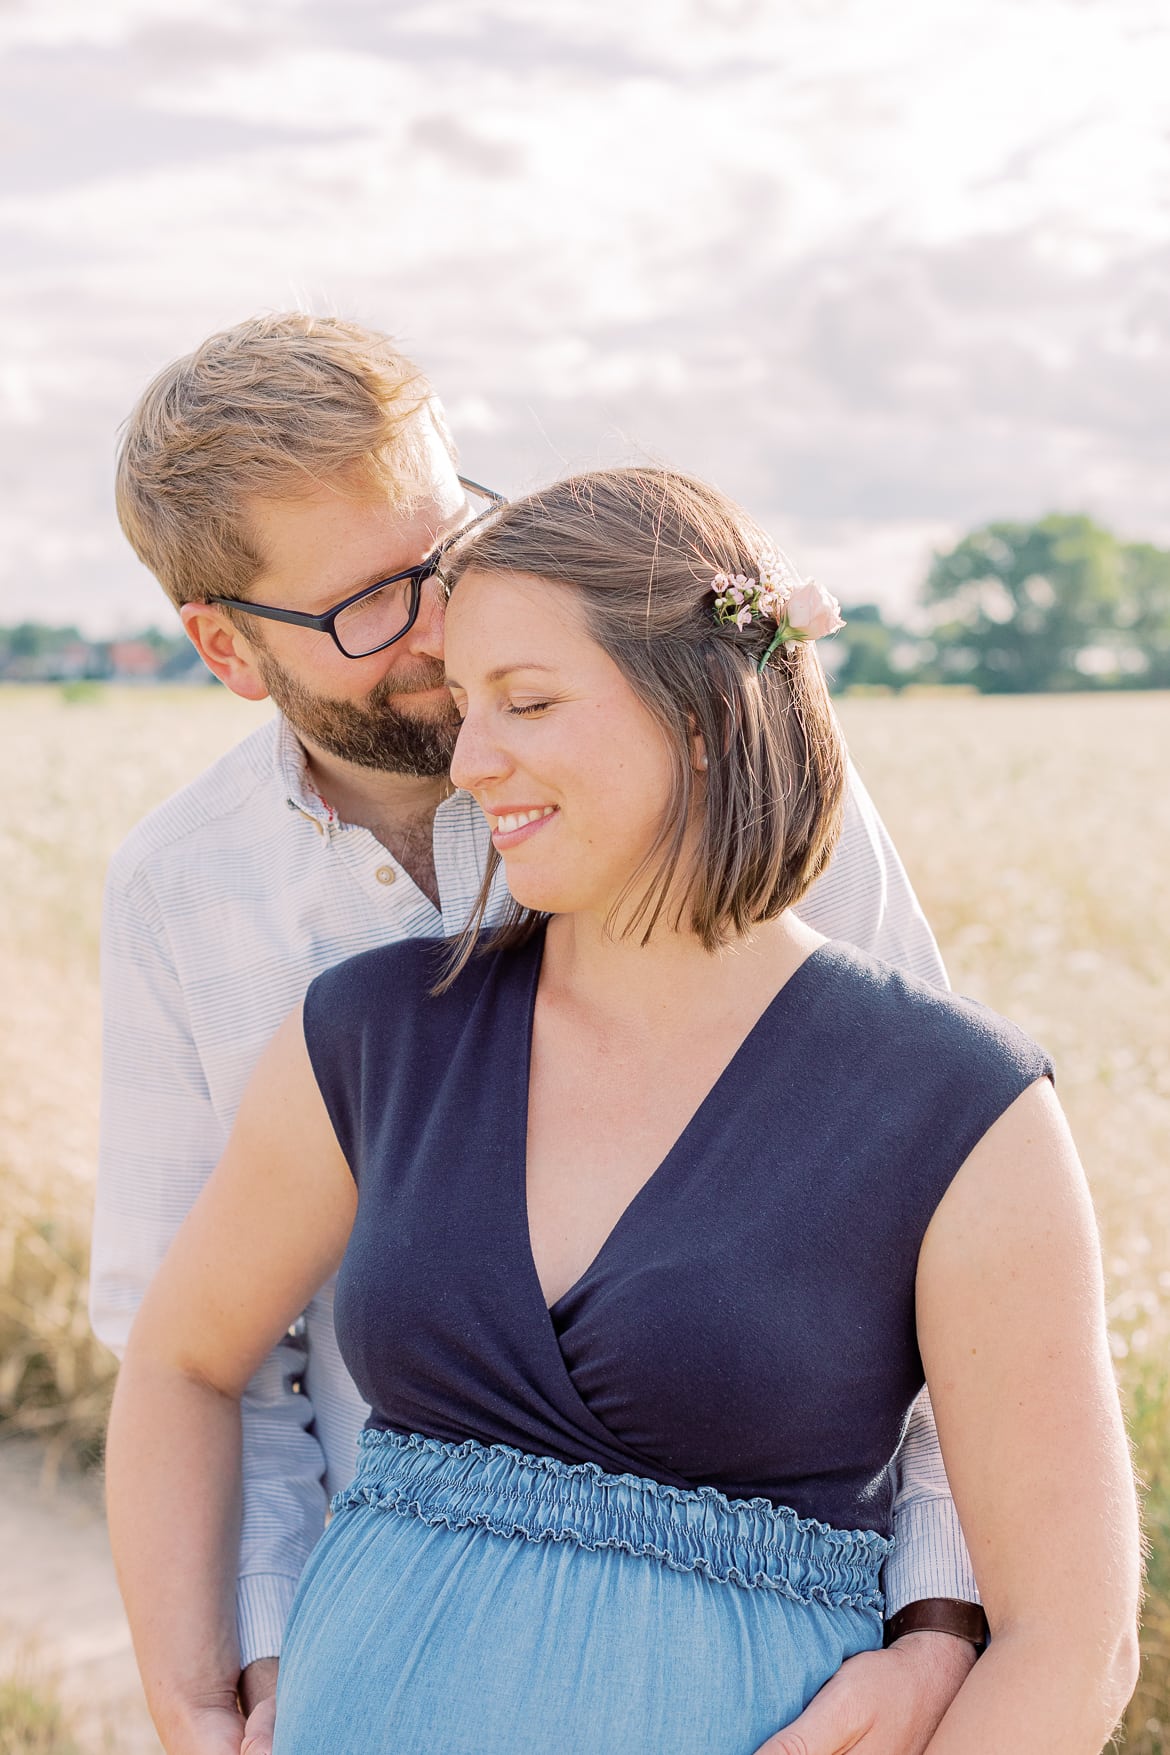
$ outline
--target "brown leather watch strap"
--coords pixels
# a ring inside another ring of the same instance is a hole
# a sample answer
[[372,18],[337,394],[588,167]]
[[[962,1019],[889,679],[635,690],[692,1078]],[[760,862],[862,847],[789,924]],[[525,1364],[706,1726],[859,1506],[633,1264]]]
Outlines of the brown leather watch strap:
[[971,1642],[981,1651],[988,1638],[988,1625],[982,1606],[955,1599],[929,1598],[910,1603],[885,1622],[883,1644],[887,1647],[906,1634],[923,1631],[942,1632]]

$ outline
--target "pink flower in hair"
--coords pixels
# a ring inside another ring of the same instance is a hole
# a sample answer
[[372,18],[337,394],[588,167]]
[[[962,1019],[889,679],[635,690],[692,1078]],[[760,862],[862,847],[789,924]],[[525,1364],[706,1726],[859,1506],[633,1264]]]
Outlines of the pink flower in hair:
[[814,579],[810,579],[792,589],[784,608],[784,618],[790,631],[788,637],[803,640],[815,640],[834,633],[844,626],[839,601]]
[[777,550],[762,558],[758,578],[742,575],[715,574],[709,589],[715,594],[715,621],[742,630],[758,619],[774,621],[777,630],[757,666],[762,671],[774,651],[782,644],[812,641],[833,633],[844,625],[838,600],[814,580],[802,580],[783,553]]

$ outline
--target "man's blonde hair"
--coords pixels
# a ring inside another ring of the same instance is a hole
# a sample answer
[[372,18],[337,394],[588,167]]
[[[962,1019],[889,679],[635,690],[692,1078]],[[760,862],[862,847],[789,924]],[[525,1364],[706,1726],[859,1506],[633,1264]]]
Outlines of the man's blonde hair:
[[405,510],[424,492],[428,474],[428,427],[433,424],[454,455],[443,417],[426,377],[386,336],[340,319],[290,312],[255,318],[220,332],[158,374],[145,391],[123,428],[117,459],[115,503],[122,528],[139,559],[154,573],[176,605],[218,597],[245,597],[263,563],[250,538],[242,506],[248,497],[290,498],[325,484]]

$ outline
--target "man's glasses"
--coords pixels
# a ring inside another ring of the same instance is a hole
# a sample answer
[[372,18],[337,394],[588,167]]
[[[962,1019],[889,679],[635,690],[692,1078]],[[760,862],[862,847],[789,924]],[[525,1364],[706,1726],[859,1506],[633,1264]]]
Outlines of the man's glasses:
[[442,578],[441,563],[449,547],[506,504],[505,497],[464,477],[457,478],[464,489],[490,502],[488,506],[442,542],[420,564],[383,579],[343,600],[320,616],[247,601],[216,597],[208,600],[209,604],[329,634],[340,652],[353,660],[374,654],[407,635],[418,616],[423,585],[432,578]]

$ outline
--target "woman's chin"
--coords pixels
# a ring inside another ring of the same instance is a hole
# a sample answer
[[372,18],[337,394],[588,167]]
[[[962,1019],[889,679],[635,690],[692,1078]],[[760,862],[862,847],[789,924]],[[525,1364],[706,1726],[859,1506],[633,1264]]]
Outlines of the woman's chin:
[[533,912],[553,914],[573,911],[573,902],[567,895],[565,887],[535,880],[529,874],[517,873],[515,883],[511,873],[507,873],[508,891],[514,901],[522,907]]
[[539,870],[518,858],[508,859],[505,855],[504,864],[508,890],[514,901],[524,908],[538,913],[555,914],[576,912],[583,904],[579,885],[575,886],[565,875],[549,870]]

